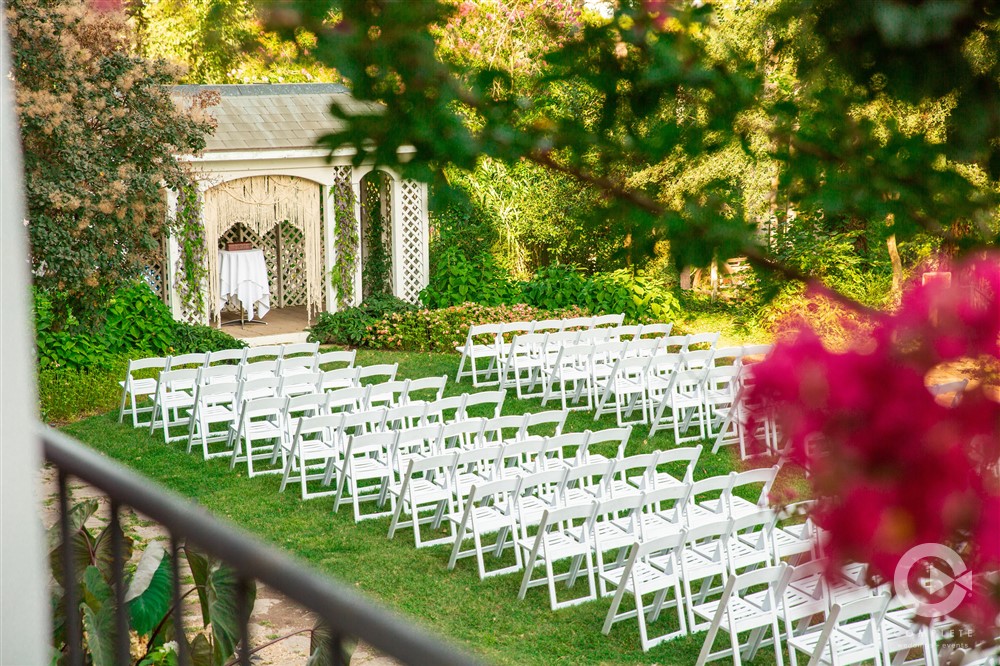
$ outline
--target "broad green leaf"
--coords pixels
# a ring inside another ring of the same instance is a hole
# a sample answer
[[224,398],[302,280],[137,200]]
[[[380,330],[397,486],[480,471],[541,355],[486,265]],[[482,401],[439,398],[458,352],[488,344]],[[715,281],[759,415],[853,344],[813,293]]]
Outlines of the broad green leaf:
[[111,587],[103,577],[99,569],[94,566],[88,566],[84,572],[82,580],[81,593],[82,591],[82,603],[92,608],[95,612],[107,605],[110,605],[106,603],[113,598],[113,591]]
[[204,633],[198,633],[189,645],[189,653],[192,666],[215,666],[213,659],[213,646]]
[[125,597],[131,620],[132,628],[141,635],[149,634],[171,609],[172,603],[171,592],[172,580],[170,559],[159,542],[152,540],[141,557]]
[[81,610],[88,651],[90,655],[94,666],[115,666],[114,641],[115,621],[113,604],[107,604],[96,613],[90,606],[81,603]]
[[[330,633],[328,626],[321,622],[317,622],[310,635],[310,655],[306,666],[327,666],[333,663],[332,653],[329,649]],[[341,640],[341,663],[349,664],[357,644],[355,639],[348,637]]]

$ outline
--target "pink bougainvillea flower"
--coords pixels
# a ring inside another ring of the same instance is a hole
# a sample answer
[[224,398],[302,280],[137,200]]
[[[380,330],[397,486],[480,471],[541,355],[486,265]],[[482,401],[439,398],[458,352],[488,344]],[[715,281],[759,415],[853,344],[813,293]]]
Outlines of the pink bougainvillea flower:
[[903,555],[917,544],[946,544],[960,554],[975,576],[977,588],[954,614],[983,642],[1000,636],[1000,459],[1000,393],[979,379],[970,383],[957,402],[939,401],[927,387],[929,374],[953,367],[977,367],[989,362],[1000,369],[1000,256],[992,255],[953,268],[950,282],[939,280],[909,287],[897,312],[872,316],[868,333],[851,350],[830,351],[807,325],[777,344],[765,360],[753,366],[753,383],[746,396],[747,432],[754,433],[764,420],[774,420],[783,436],[783,450],[789,459],[807,468],[816,502],[813,519],[825,532],[824,548],[832,571],[849,562],[867,562],[872,581],[890,581]]

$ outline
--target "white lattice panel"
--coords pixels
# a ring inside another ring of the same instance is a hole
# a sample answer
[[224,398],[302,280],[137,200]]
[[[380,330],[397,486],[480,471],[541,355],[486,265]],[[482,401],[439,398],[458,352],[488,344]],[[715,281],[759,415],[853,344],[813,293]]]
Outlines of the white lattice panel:
[[402,292],[400,298],[415,303],[425,282],[423,257],[425,252],[426,235],[423,217],[422,185],[416,181],[403,180],[400,187],[401,243]]

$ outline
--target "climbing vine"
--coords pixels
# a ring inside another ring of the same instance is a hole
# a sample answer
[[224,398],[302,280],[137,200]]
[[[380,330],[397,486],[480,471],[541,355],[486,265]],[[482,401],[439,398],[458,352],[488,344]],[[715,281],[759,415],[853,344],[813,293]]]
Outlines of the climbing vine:
[[201,317],[204,313],[204,300],[201,288],[207,276],[204,231],[201,220],[201,205],[196,185],[189,180],[178,191],[177,209],[173,224],[172,232],[178,243],[179,255],[176,266],[176,274],[179,278],[175,286],[185,312]]
[[387,178],[384,173],[376,171],[368,175],[369,180],[363,189],[365,210],[367,214],[367,223],[365,231],[365,245],[367,249],[363,270],[364,297],[376,294],[392,294],[390,278],[391,260],[386,248],[385,237],[385,222],[382,212],[382,192],[388,189],[385,185]]
[[354,212],[355,208],[355,198],[350,178],[338,178],[332,189],[334,210],[334,239],[336,259],[331,270],[331,279],[337,294],[338,308],[348,307],[353,304],[354,276],[359,250],[359,240]]

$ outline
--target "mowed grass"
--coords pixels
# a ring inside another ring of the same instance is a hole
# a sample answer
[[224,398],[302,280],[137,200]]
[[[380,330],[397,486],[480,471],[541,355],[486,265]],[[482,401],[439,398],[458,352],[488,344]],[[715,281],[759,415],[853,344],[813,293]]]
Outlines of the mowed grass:
[[[117,414],[109,413],[65,426],[65,431],[153,480],[193,500],[215,514],[302,559],[335,578],[496,664],[694,664],[702,644],[704,632],[663,644],[645,654],[640,650],[636,620],[625,620],[615,625],[607,637],[600,632],[611,599],[601,599],[552,613],[544,586],[530,589],[525,600],[517,600],[520,573],[479,581],[473,558],[460,560],[454,572],[447,569],[450,547],[414,548],[411,529],[400,530],[393,541],[387,538],[389,518],[354,523],[349,504],[334,514],[332,497],[301,501],[295,486],[279,494],[280,477],[271,475],[246,479],[245,467],[230,471],[228,458],[203,461],[200,456],[185,454],[182,442],[165,446],[160,435],[117,423]],[[449,375],[448,395],[472,390],[469,381],[456,385],[453,380],[459,356],[443,354],[359,351],[358,364],[399,362],[399,376],[412,378],[445,374]],[[730,451],[713,455],[707,442],[694,478],[728,473],[740,466]],[[648,427],[634,428],[626,453],[630,455],[673,446],[672,436],[664,433],[648,440]],[[616,427],[613,415],[595,422],[591,411],[570,414],[564,432]],[[516,401],[511,390],[503,412],[513,414],[542,410],[539,399]],[[774,663],[773,653],[762,649],[754,663]],[[665,609],[663,615],[669,623],[675,611]],[[724,637],[718,638],[716,648],[722,648]],[[597,450],[611,456],[615,451]]]

